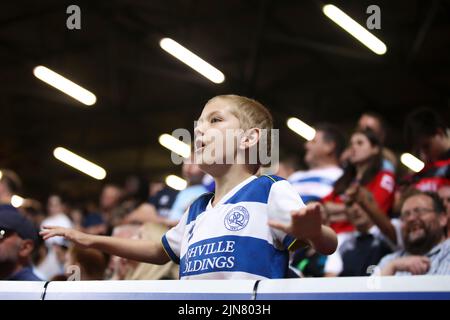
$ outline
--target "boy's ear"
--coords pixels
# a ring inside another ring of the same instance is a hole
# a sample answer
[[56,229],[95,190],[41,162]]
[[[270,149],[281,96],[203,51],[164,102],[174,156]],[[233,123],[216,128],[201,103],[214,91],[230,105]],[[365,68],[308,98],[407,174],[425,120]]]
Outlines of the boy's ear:
[[254,146],[258,143],[260,136],[261,133],[259,128],[253,128],[249,129],[244,132],[240,141],[240,148],[243,149],[248,149]]

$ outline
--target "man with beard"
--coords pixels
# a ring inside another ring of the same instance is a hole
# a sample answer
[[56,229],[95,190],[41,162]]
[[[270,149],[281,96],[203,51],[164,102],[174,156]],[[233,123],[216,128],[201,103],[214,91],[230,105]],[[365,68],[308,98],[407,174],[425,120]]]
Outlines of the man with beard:
[[398,251],[383,258],[380,263],[381,275],[450,275],[450,239],[446,239],[447,216],[442,201],[436,194],[417,191],[406,197],[401,210],[401,217],[403,224],[403,241],[405,249]]
[[14,280],[37,281],[41,281],[35,274],[32,269],[31,262],[31,256],[34,248],[34,244],[37,239],[37,233],[31,221],[24,217],[14,207],[0,206],[0,280]]

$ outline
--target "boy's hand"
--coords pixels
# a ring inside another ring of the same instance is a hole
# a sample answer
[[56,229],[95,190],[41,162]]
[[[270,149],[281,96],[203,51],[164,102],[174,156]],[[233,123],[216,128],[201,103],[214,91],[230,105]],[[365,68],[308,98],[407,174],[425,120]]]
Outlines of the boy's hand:
[[290,224],[283,223],[276,221],[269,221],[269,225],[274,228],[278,229],[286,233],[288,233],[294,236],[298,239],[305,240],[312,240],[321,236],[322,216],[322,208],[321,204],[317,203],[309,203],[307,206],[299,210],[293,211],[291,213],[291,220]]
[[73,242],[78,245],[83,246],[87,246],[87,245],[84,240],[84,236],[85,234],[79,231],[72,229],[60,227],[48,226],[44,226],[42,231],[38,233],[43,237],[43,241],[56,236],[60,236],[65,238],[68,240]]

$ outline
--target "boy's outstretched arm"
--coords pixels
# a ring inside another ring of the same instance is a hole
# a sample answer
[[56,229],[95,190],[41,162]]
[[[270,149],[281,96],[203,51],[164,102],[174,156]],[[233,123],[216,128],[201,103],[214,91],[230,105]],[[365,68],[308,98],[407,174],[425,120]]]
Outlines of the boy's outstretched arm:
[[165,252],[161,243],[151,241],[127,239],[112,237],[87,234],[73,229],[57,227],[45,226],[40,233],[44,240],[48,239],[55,236],[61,236],[80,246],[84,247],[97,249],[106,253],[137,261],[155,264],[166,264],[170,259]]
[[276,221],[269,221],[269,225],[274,228],[278,229],[295,237],[296,239],[307,243],[320,253],[328,255],[332,254],[336,250],[337,244],[337,238],[335,232],[329,227],[322,225],[322,219],[321,215],[323,209],[321,204],[317,203],[309,203],[307,206],[299,210],[293,211],[291,213],[291,222],[287,224]]

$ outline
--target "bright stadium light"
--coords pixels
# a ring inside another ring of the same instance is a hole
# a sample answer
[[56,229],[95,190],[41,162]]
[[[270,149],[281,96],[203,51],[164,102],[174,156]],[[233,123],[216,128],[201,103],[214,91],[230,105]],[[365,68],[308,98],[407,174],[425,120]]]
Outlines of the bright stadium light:
[[214,67],[207,62],[202,59],[192,52],[181,45],[175,41],[169,38],[164,38],[160,40],[160,47],[167,52],[187,65],[211,81],[218,84],[224,82],[225,78],[224,74],[219,70]]
[[417,172],[421,171],[424,167],[424,162],[423,162],[419,159],[413,155],[409,153],[403,153],[400,158],[401,162],[412,171]]
[[17,195],[13,195],[11,199],[11,205],[15,207],[16,208],[18,208],[23,205],[24,201],[24,198]]
[[293,131],[304,138],[309,141],[313,139],[316,133],[316,130],[302,121],[297,118],[293,117],[292,117],[287,120],[287,126]]
[[89,161],[66,149],[62,147],[56,147],[53,152],[55,158],[76,169],[98,180],[103,180],[106,176],[106,171],[101,167]]
[[175,175],[170,175],[166,177],[165,181],[168,186],[176,190],[184,190],[187,186],[187,181]]
[[43,66],[38,66],[34,68],[33,73],[37,78],[43,81],[66,94],[86,105],[90,106],[96,103],[96,96],[91,92],[83,88],[75,83],[71,81],[59,74]]
[[189,145],[184,142],[183,142],[169,134],[162,134],[159,138],[159,143],[166,148],[179,155],[185,158],[189,158],[191,154],[191,150],[190,145]]
[[387,49],[386,45],[380,40],[366,29],[337,7],[333,5],[328,4],[323,6],[323,13],[334,22],[371,50],[377,54],[382,55],[386,53]]

